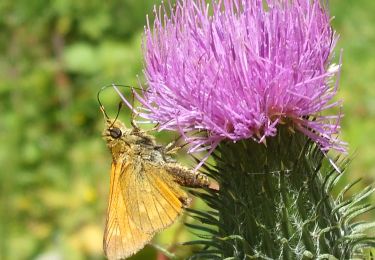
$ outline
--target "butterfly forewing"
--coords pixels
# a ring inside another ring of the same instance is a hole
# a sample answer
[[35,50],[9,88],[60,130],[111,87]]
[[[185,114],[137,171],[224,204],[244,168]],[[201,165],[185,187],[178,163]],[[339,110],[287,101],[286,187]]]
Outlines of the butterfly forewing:
[[[184,202],[188,199],[187,194],[178,186],[174,183],[172,177],[161,167],[145,162],[141,162],[140,165],[131,165],[123,176],[121,182],[123,195],[127,200],[126,207],[132,221],[139,229],[146,233],[154,233],[165,228],[173,223],[182,211],[185,206]],[[131,177],[125,176],[126,175],[131,175]]]
[[127,210],[126,203],[123,192],[121,192],[121,188],[120,181],[124,181],[124,173],[129,166],[119,162],[112,165],[110,185],[110,192],[109,203],[107,211],[107,216],[103,242],[105,254],[110,260],[126,258],[138,251],[145,246],[145,244],[149,242],[153,235],[144,232],[135,225],[131,220]]

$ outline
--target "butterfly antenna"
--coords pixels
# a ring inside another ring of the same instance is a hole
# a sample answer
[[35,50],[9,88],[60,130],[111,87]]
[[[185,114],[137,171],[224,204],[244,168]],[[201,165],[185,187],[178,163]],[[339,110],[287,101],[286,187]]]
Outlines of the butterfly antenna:
[[[103,115],[105,118],[105,120],[109,120],[109,117],[105,110],[105,109],[100,99],[100,96],[103,90],[107,89],[107,88],[116,86],[117,87],[127,88],[131,89],[132,93],[132,108],[134,104],[134,90],[137,89],[137,90],[150,92],[142,88],[134,87],[128,85],[116,84],[110,84],[112,85],[107,85],[102,87],[98,92],[97,94],[97,98],[99,105],[101,112],[102,110]],[[114,121],[112,122],[111,127],[112,127],[114,123],[117,119],[121,110],[123,101],[119,103],[118,110]],[[132,118],[131,122],[133,127],[137,129],[138,129],[134,121],[134,111],[132,111]]]
[[97,94],[97,98],[101,112],[102,112],[104,117],[105,117],[106,120],[109,120],[109,117],[105,110],[104,106],[103,106],[101,101],[100,99],[100,95],[102,91],[108,87],[109,86],[105,86],[103,87],[99,90]]
[[[135,119],[137,115],[137,113],[133,110],[135,109],[131,110],[131,125],[132,125],[134,129],[138,130],[139,128],[136,123],[135,120]],[[132,97],[131,104],[134,109],[134,102],[135,98],[134,89],[132,89]]]
[[120,102],[119,101],[118,110],[116,116],[109,128],[111,128],[114,124],[118,118],[119,115],[122,107],[122,104],[124,103]]
[[144,91],[150,93],[151,93],[151,92],[142,88],[130,86],[130,85],[117,84],[113,83],[113,84],[106,86],[103,88],[109,87],[113,87],[113,86],[125,88],[128,88],[132,90],[137,89],[135,90]]
[[[133,89],[133,87],[127,85],[115,84],[110,84],[112,85],[107,85],[102,87],[98,92],[97,94],[97,98],[99,105],[100,109],[102,112],[106,120],[107,119],[108,121],[109,117],[108,114],[107,114],[103,105],[100,99],[100,94],[101,96],[102,91],[110,87],[114,87],[112,86],[114,85],[118,87],[127,88]],[[116,118],[117,120],[121,106],[119,106],[118,112]],[[138,88],[137,88],[135,89],[140,89]]]

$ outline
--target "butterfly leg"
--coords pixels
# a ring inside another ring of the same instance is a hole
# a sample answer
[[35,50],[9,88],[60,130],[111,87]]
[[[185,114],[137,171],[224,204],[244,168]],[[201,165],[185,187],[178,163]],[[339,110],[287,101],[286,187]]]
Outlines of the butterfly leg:
[[167,145],[165,149],[166,149],[166,152],[164,152],[168,155],[173,155],[177,153],[179,149],[180,150],[182,148],[181,146],[177,146],[173,147],[174,143],[170,143],[171,145],[172,146],[168,147],[169,144]]
[[134,119],[135,119],[135,116],[132,116],[136,113],[132,113],[131,124],[133,128],[139,130],[140,129],[136,123]]
[[134,103],[135,97],[134,90],[135,89],[131,88],[132,98],[131,102],[131,106],[133,109],[131,111],[131,124],[134,129],[139,130],[140,130],[140,129],[135,120],[135,119],[138,115],[134,108]]
[[195,172],[187,168],[182,166],[175,163],[168,163],[166,167],[168,172],[169,173],[174,177],[176,182],[181,185],[183,186],[201,188],[205,187],[209,187],[210,183],[208,177],[205,175],[201,173],[197,172]]
[[181,145],[177,145],[177,144],[182,137],[181,135],[173,141],[168,144],[165,148],[165,153],[169,155],[173,155],[182,148],[188,144],[188,143],[183,144]]

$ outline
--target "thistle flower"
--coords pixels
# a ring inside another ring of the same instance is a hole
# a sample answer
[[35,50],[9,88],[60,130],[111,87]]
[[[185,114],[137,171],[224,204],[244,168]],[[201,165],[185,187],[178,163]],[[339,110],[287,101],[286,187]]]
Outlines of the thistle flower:
[[[200,149],[214,149],[221,140],[226,139],[236,141],[250,138],[260,142],[264,142],[266,137],[276,135],[278,125],[287,123],[318,143],[322,150],[334,149],[340,151],[345,151],[345,144],[336,138],[339,133],[341,114],[323,116],[322,111],[340,105],[338,101],[332,101],[337,90],[338,76],[341,66],[332,64],[333,52],[337,37],[330,25],[330,18],[326,8],[317,0],[266,0],[234,0],[212,1],[211,8],[204,1],[178,0],[174,8],[162,6],[154,10],[156,16],[153,26],[148,23],[145,32],[144,42],[145,72],[148,88],[144,98],[138,97],[147,110],[142,116],[159,123],[162,129],[177,130],[192,144],[191,153]],[[206,137],[193,135],[195,131],[207,131]]]

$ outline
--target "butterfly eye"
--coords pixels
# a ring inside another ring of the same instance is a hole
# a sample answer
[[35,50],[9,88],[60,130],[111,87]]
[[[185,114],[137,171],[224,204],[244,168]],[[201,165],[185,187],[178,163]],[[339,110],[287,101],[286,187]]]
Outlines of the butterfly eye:
[[116,127],[109,129],[110,136],[115,139],[117,139],[121,137],[122,135],[122,133],[120,129]]

